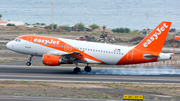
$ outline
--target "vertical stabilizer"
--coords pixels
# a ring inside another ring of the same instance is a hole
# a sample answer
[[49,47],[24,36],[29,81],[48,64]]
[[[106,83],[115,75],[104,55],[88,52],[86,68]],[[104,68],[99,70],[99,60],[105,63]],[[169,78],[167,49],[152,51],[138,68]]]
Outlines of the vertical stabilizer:
[[155,52],[160,53],[162,49],[168,33],[171,25],[171,22],[163,21],[149,34],[147,34],[149,35],[145,37],[135,48],[143,50],[146,50]]

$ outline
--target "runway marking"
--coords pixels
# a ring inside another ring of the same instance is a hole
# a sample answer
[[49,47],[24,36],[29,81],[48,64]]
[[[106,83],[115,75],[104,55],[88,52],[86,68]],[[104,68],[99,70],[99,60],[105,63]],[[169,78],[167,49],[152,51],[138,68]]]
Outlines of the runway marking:
[[[40,78],[58,78],[56,79],[61,78],[67,78],[74,79],[78,78],[83,79],[87,78],[88,79],[94,79],[92,80],[97,79],[104,79],[102,80],[111,79],[117,80],[115,79],[120,80],[151,80],[158,81],[162,81],[166,80],[167,82],[167,78],[161,79],[163,78],[159,79],[153,79],[143,78],[141,79],[137,78],[138,79],[130,78],[120,78],[122,77],[118,78],[109,78],[95,77],[97,78],[91,77],[59,77],[45,76],[24,76],[22,77],[27,77]],[[0,75],[0,77],[21,77],[23,76],[11,75]],[[180,81],[180,78],[179,80],[177,79],[172,80],[172,78],[169,78],[168,81]]]
[[155,95],[153,96],[164,97],[171,97],[173,96],[169,96],[159,95]]
[[[56,79],[60,78],[58,79],[62,78],[66,78],[69,79],[67,78],[74,79],[78,78],[83,79],[85,78],[90,79],[94,79],[92,80],[97,79],[101,79],[105,80],[109,79],[118,80],[150,80],[148,81],[152,80],[157,81],[162,81],[166,80],[167,82],[167,78],[163,79],[149,79],[145,78],[139,79],[135,79],[131,78],[133,79],[129,78],[109,78],[95,77],[97,78],[91,77],[58,77],[44,76],[23,76],[23,77],[27,77],[40,78],[56,78]],[[9,76],[11,75],[0,75],[0,77],[22,77],[22,76],[13,75]],[[169,77],[168,81],[180,81],[180,80],[177,79],[173,80],[170,78]]]
[[[35,81],[48,82],[57,82],[62,83],[60,82],[69,83],[88,83],[86,82],[91,83],[129,83],[142,84],[170,84],[174,85],[175,83],[158,83],[144,82],[121,82],[107,81],[81,81],[75,80],[77,81],[73,81],[65,80],[67,81],[61,80],[40,80],[26,79],[0,79],[1,80],[6,80],[19,81]],[[177,85],[180,85],[180,84],[176,83]]]

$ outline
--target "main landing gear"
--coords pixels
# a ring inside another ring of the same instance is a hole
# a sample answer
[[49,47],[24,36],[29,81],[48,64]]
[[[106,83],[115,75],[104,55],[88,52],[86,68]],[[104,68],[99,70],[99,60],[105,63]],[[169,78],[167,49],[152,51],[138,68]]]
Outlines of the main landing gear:
[[76,67],[74,69],[74,73],[76,74],[80,72],[81,72],[81,70],[78,66],[78,62],[75,63]]
[[32,65],[31,64],[31,60],[33,56],[34,55],[30,55],[29,60],[30,61],[25,64],[28,66]]
[[91,67],[87,65],[84,69],[84,71],[89,72],[91,71]]
[[74,68],[74,73],[76,74],[82,71],[81,70],[79,67],[75,67],[77,68]]
[[[80,72],[81,72],[81,70],[78,66],[78,64],[76,62],[76,67],[74,69],[74,73],[76,74]],[[89,65],[88,67],[88,63],[87,65],[84,69],[84,71],[89,72],[91,71],[91,67]]]

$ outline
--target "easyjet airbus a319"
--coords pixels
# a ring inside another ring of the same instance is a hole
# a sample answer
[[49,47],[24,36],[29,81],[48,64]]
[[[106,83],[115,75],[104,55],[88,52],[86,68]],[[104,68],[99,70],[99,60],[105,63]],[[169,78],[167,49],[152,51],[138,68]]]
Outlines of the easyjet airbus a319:
[[87,72],[91,72],[91,68],[88,64],[96,64],[117,65],[133,64],[151,62],[162,61],[170,59],[172,54],[165,53],[161,53],[165,40],[170,28],[171,24],[171,22],[163,21],[147,36],[137,45],[132,47],[123,46],[107,44],[102,43],[90,42],[74,40],[59,38],[49,37],[45,36],[29,35],[25,35],[17,37],[16,39],[6,44],[7,48],[11,50],[19,53],[26,54],[30,55],[29,61],[25,64],[29,66],[31,65],[31,60],[33,56],[40,56],[42,57],[42,61],[44,65],[54,66],[58,66],[61,64],[75,64],[76,66],[74,69],[74,73],[78,73],[82,70],[78,67],[78,63],[84,63],[88,65],[83,69]]

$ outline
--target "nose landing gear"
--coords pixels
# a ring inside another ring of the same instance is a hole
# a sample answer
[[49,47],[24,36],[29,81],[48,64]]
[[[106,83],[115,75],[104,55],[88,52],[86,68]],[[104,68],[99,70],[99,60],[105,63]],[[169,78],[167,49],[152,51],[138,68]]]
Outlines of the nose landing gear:
[[32,65],[31,64],[31,60],[33,56],[34,55],[30,55],[29,60],[30,61],[25,64],[28,66]]
[[31,65],[31,62],[27,62],[26,65],[29,66]]

